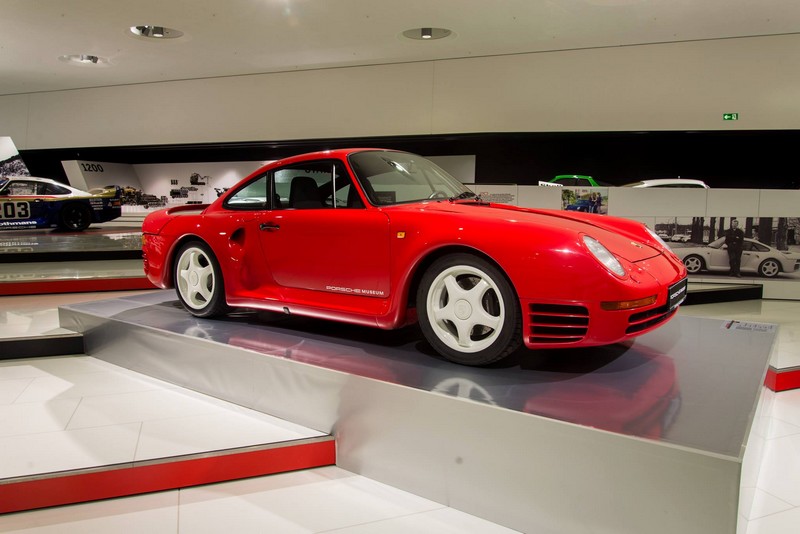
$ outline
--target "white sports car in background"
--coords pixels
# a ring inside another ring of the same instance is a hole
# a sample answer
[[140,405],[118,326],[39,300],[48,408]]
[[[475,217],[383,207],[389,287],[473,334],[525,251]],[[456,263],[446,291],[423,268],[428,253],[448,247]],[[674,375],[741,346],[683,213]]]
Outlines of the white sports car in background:
[[[793,273],[800,267],[800,258],[797,254],[781,251],[753,239],[745,238],[741,262],[741,271],[757,273],[762,276],[772,278],[782,272]],[[674,252],[681,258],[690,274],[694,274],[704,271],[729,271],[730,267],[725,238],[721,237],[705,246],[698,246],[675,248]]]
[[668,179],[649,179],[623,185],[623,187],[646,188],[651,188],[655,187],[660,188],[701,188],[708,189],[709,187],[704,181],[694,179],[670,178]]

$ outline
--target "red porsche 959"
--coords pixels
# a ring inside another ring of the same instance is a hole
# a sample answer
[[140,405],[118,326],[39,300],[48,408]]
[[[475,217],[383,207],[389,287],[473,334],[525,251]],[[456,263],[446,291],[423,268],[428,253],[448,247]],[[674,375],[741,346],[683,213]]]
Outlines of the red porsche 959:
[[182,305],[196,317],[216,317],[235,307],[248,307],[391,329],[418,322],[429,345],[448,360],[467,365],[485,365],[507,356],[523,343],[530,349],[610,344],[649,332],[671,318],[686,295],[686,269],[659,237],[642,223],[606,216],[526,208],[484,202],[456,179],[423,157],[403,152],[375,149],[343,149],[297,156],[270,163],[241,181],[211,204],[179,206],[151,213],[143,224],[144,267],[149,280],[161,288],[175,287]]

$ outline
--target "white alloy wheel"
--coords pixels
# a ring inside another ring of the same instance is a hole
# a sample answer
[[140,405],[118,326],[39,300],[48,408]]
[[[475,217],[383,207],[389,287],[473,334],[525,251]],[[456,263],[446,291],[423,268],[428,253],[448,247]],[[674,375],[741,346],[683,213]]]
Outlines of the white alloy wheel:
[[474,267],[466,265],[457,265],[444,270],[432,282],[426,301],[427,314],[431,321],[435,333],[442,342],[453,350],[470,353],[481,351],[491,346],[499,335],[505,320],[505,308],[502,296],[496,283],[484,272]]
[[703,261],[700,256],[691,255],[686,257],[683,261],[688,273],[692,274],[700,272],[703,268]]
[[781,271],[780,265],[778,261],[774,259],[768,259],[763,261],[759,267],[759,271],[761,275],[771,278],[777,276]]
[[473,254],[455,253],[440,258],[431,264],[421,278],[417,292],[416,307],[422,332],[433,349],[450,361],[466,365],[487,365],[503,358],[515,351],[522,342],[519,304],[513,286],[500,269],[488,261]]
[[174,269],[174,281],[179,298],[185,307],[194,315],[201,317],[210,317],[226,313],[228,309],[225,300],[222,277],[213,254],[205,244],[197,242],[192,242],[183,246],[178,254]]

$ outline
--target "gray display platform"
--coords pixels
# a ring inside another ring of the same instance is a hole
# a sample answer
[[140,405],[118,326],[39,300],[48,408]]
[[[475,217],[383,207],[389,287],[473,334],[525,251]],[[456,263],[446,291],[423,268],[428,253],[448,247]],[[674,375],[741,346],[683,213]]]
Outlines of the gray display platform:
[[127,298],[60,307],[61,327],[83,332],[88,355],[319,430],[336,436],[338,466],[523,532],[728,533],[736,531],[738,513],[747,513],[758,472],[765,420],[761,414],[768,396],[763,383],[775,335],[775,327],[679,316],[658,330],[629,343],[600,348],[533,352],[521,350],[501,366],[479,369],[450,364],[433,354],[416,329],[388,332],[321,321],[245,311],[219,320],[196,319],[183,310],[170,290]]

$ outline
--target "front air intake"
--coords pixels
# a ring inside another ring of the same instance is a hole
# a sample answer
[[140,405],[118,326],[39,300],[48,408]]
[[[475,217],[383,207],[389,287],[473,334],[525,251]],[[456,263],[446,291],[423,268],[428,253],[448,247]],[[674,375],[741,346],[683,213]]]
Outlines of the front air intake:
[[666,321],[677,311],[677,307],[671,310],[666,305],[658,308],[634,314],[629,317],[629,325],[626,330],[626,334],[634,334],[649,329]]
[[530,326],[529,339],[530,343],[547,344],[565,344],[579,342],[587,335],[589,323],[589,314],[588,309],[582,306],[572,305],[544,304],[529,304],[529,320]]

